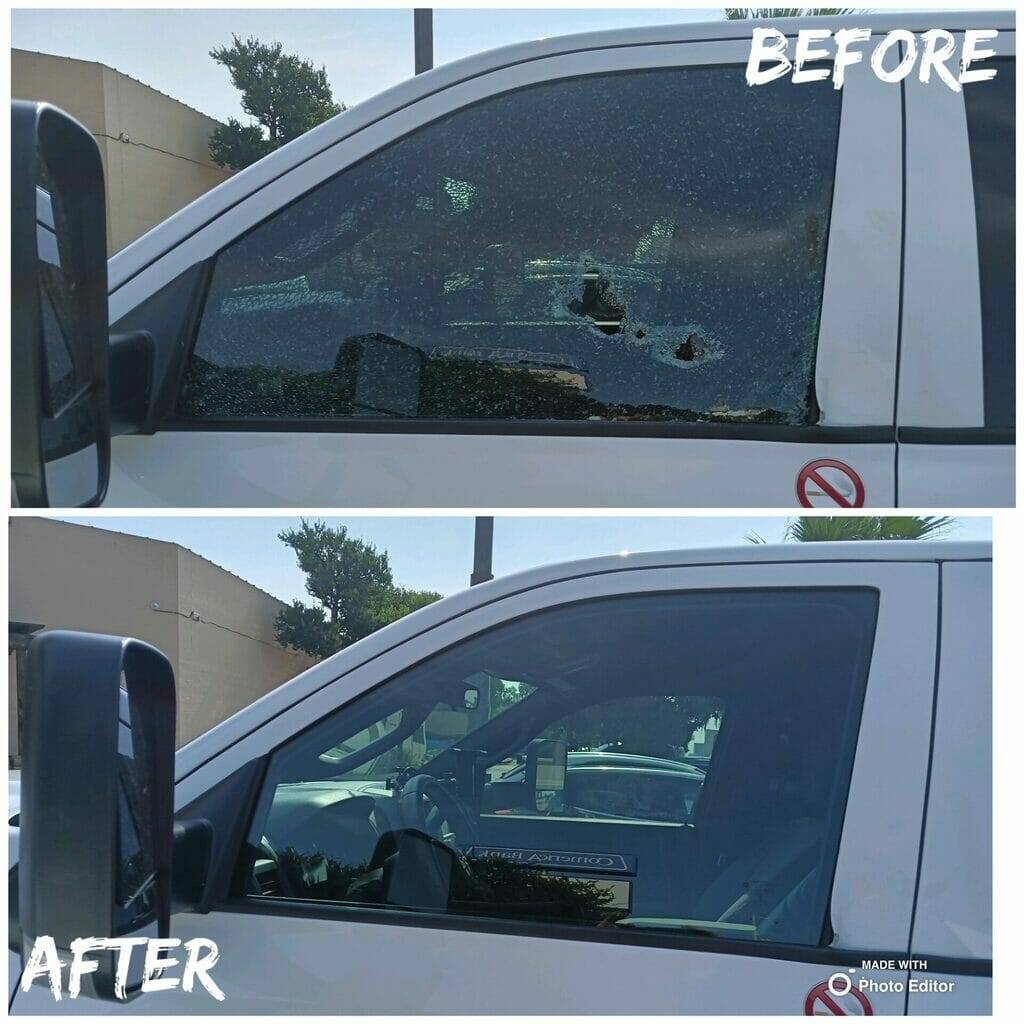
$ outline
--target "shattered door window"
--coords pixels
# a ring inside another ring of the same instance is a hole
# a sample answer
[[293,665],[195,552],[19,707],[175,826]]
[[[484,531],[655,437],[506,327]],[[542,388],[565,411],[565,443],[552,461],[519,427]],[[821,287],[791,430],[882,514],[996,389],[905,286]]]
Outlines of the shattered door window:
[[740,67],[632,71],[543,84],[490,99],[418,130],[324,183],[230,245],[219,255],[177,411],[183,419],[370,418],[730,422],[803,425],[814,421],[813,377],[841,99],[828,83],[747,87]]

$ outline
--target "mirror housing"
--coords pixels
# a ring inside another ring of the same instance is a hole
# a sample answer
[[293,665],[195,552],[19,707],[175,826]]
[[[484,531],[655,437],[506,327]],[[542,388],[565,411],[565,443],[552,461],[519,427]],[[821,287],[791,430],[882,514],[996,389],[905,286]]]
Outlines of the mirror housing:
[[98,505],[105,497],[110,467],[106,221],[103,171],[97,144],[85,126],[49,104],[12,101],[12,195],[12,477],[17,503],[23,507]]
[[[25,711],[18,900],[24,966],[38,936],[52,936],[62,960],[70,960],[70,943],[77,938],[169,937],[170,923],[176,701],[173,670],[163,653],[137,640],[55,630],[38,636],[29,647],[27,663],[28,689]],[[90,954],[100,968],[83,979],[83,991],[103,999],[113,999],[116,961],[112,953]],[[129,989],[141,982],[141,957],[133,957]]]

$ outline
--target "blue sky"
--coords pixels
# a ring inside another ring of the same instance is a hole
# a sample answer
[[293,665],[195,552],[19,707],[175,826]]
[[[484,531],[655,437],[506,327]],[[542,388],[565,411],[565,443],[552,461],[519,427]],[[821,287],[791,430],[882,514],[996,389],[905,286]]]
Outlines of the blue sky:
[[[283,43],[285,49],[326,68],[335,97],[351,106],[413,75],[413,9],[310,9],[107,9],[13,9],[11,46],[105,63],[222,121],[232,116],[245,120],[226,70],[207,56],[212,47],[230,43],[232,33]],[[502,45],[541,37],[610,28],[720,19],[723,9],[550,10],[444,9],[435,12],[435,62],[439,64]]]
[[[620,552],[742,545],[752,532],[771,542],[781,540],[787,520],[783,517],[720,516],[710,517],[533,517],[497,517],[494,535],[494,574],[504,575],[534,566]],[[60,517],[67,521],[179,543],[285,601],[305,598],[304,577],[295,564],[293,553],[276,538],[281,530],[298,524],[300,517],[197,517],[189,516],[103,517]],[[446,595],[466,588],[472,566],[473,520],[469,517],[342,517],[323,517],[332,525],[345,524],[351,534],[388,551],[397,583],[410,587],[434,590]],[[991,539],[991,520],[985,517],[962,517],[948,539]]]

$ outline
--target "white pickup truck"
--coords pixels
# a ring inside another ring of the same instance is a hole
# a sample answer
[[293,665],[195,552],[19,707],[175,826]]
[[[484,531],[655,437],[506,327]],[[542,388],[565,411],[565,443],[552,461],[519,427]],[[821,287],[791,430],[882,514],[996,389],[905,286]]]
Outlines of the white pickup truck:
[[[523,43],[443,65],[355,106],[222,183],[100,266],[79,269],[94,286],[95,368],[110,365],[92,415],[77,420],[78,433],[112,422],[113,441],[101,435],[78,485],[42,487],[30,365],[16,364],[14,473],[23,506],[105,500],[115,506],[482,507],[1005,506],[1014,504],[1014,145],[1015,27],[1013,13],[862,13],[841,18],[781,19],[774,23],[792,41],[801,29],[867,28],[873,33],[839,90],[830,81],[745,83],[753,22],[725,21],[585,34]],[[952,90],[939,75],[887,84],[875,75],[867,56],[896,27],[919,35],[929,29],[994,31],[992,78]],[[60,156],[77,148],[79,175],[92,140],[51,139],[28,114],[15,124],[15,149],[41,149],[57,199],[84,216],[85,187],[61,180]],[[47,261],[33,235],[36,204],[29,162],[16,178],[18,296],[35,297],[34,267]],[[65,463],[86,438],[43,430],[50,476],[75,473]],[[46,330],[16,318],[15,346],[37,346]],[[103,250],[103,216],[93,217],[93,253]]]
[[[414,613],[315,666],[173,754],[173,678],[161,654],[134,641],[69,633],[43,634],[30,649],[23,801],[11,941],[12,1010],[16,1013],[559,1013],[990,1013],[992,952],[991,659],[991,550],[980,543],[891,542],[769,546],[631,555],[541,568],[481,585]],[[21,945],[48,934],[65,950],[75,936],[157,934],[216,942],[221,955],[211,973],[224,1001],[199,986],[111,998],[109,964],[89,976],[97,994],[57,1003],[45,983],[17,989]],[[11,826],[12,863],[18,859],[18,821]]]

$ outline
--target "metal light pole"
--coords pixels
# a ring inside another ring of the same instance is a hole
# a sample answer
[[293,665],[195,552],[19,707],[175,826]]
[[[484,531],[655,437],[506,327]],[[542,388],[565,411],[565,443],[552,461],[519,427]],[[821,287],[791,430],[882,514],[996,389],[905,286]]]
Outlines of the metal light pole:
[[415,75],[433,69],[433,16],[432,9],[414,9],[414,45]]
[[471,587],[493,579],[492,565],[493,543],[493,517],[476,517],[475,522],[474,553],[473,571],[470,580]]

